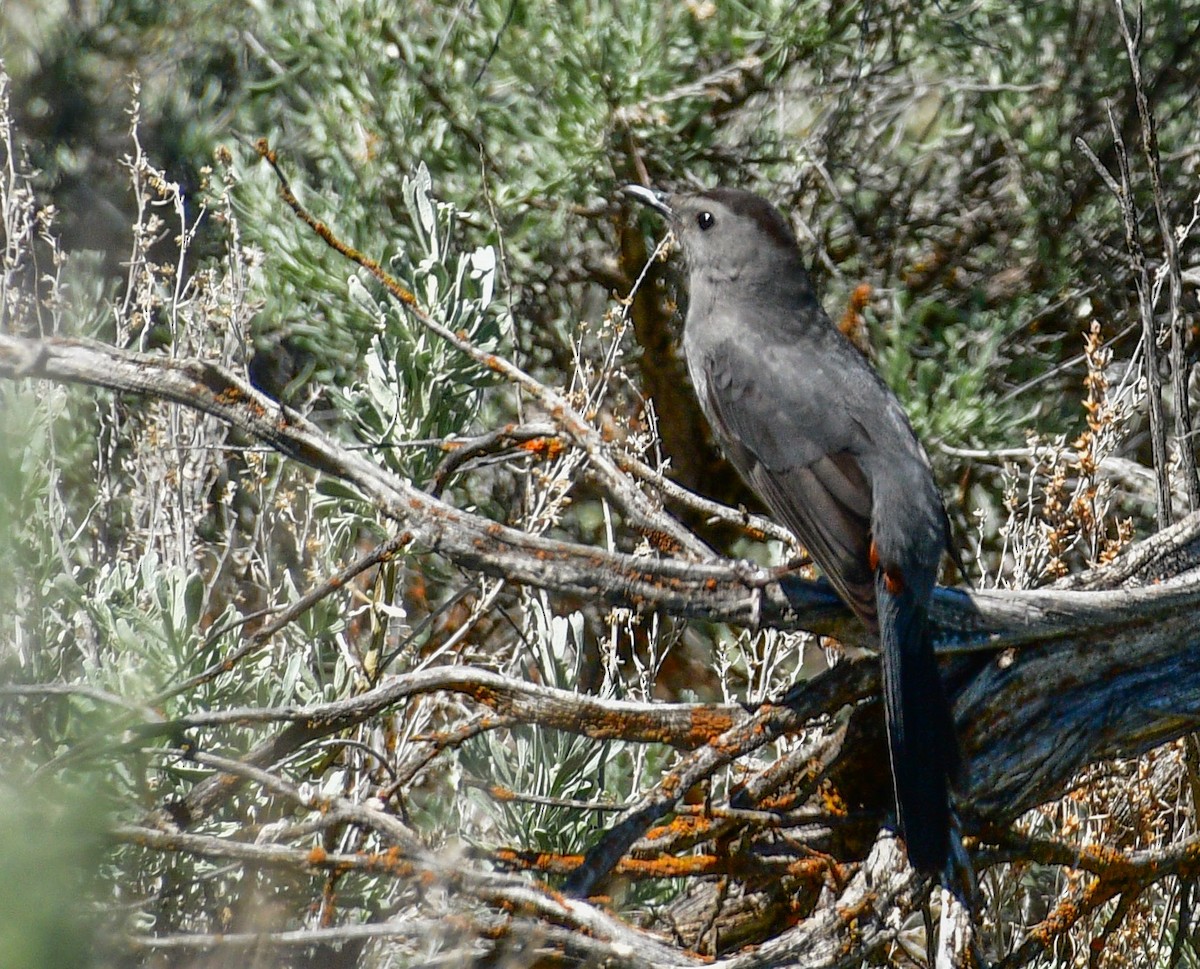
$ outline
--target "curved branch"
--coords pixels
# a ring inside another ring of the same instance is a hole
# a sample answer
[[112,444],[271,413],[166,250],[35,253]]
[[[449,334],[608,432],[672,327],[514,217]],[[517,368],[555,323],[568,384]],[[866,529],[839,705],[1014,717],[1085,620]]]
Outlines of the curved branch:
[[749,718],[749,714],[737,704],[671,703],[643,703],[606,699],[521,681],[483,669],[466,666],[435,667],[393,677],[372,690],[347,699],[322,704],[261,708],[249,707],[202,711],[171,720],[155,722],[146,729],[170,734],[182,729],[244,723],[291,722],[327,733],[343,730],[362,722],[413,696],[437,692],[452,692],[465,695],[518,722],[568,731],[595,739],[620,739],[637,743],[661,743],[686,749],[694,749]]
[[[534,536],[456,508],[420,490],[328,436],[301,415],[263,395],[221,367],[201,361],[168,359],[158,355],[127,351],[91,341],[47,338],[38,341],[0,334],[0,377],[15,379],[36,377],[146,395],[196,409],[219,419],[301,463],[353,485],[385,515],[405,525],[410,542],[447,557],[461,567],[534,587],[579,595],[638,610],[661,610],[677,617],[810,631],[852,642],[866,642],[862,631],[824,583],[804,581],[790,575],[774,583],[769,573],[726,561],[709,563],[636,556]],[[939,589],[932,608],[943,648],[952,651],[966,647],[996,650],[1072,630],[1143,621],[1191,603],[1200,592],[1200,576],[1188,574],[1167,586],[1107,591],[1050,588],[1032,591]],[[1197,543],[1200,518],[1186,519],[1173,552],[1177,558]]]

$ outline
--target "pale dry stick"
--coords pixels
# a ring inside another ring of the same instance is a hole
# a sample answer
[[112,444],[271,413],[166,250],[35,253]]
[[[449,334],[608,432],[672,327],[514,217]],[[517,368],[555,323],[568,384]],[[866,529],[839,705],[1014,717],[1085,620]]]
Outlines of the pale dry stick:
[[[1005,392],[998,400],[998,404],[1005,404],[1037,386],[1055,378],[1065,371],[1085,362],[1087,356],[1081,352],[1072,357],[1057,363],[1047,370],[1027,380]],[[1101,349],[1108,350],[1140,327],[1139,321],[1127,325],[1103,343]],[[1088,146],[1079,139],[1075,142],[1094,165],[1100,164]],[[1086,295],[1093,291],[1094,287],[1087,287],[1079,295]],[[1035,322],[1043,313],[1033,315],[1029,322]],[[949,446],[938,445],[944,449]]]
[[621,311],[611,339],[603,357],[596,380],[587,395],[587,408],[598,408],[610,386],[612,377],[617,367],[617,361],[623,338],[630,325],[629,309],[633,302],[635,296],[645,281],[653,264],[665,258],[675,238],[669,231],[657,244],[653,252],[648,258],[633,283],[628,294],[619,300]]
[[472,605],[469,616],[446,640],[420,659],[415,665],[416,670],[435,667],[438,659],[444,656],[453,656],[456,648],[476,627],[479,622],[489,613],[502,592],[506,589],[506,582],[503,578],[497,579],[480,576],[476,585],[481,591],[480,598]]
[[[619,468],[658,491],[666,499],[703,517],[710,522],[719,522],[739,529],[755,538],[775,540],[797,551],[796,541],[791,533],[768,518],[707,499],[683,487],[638,457],[623,450],[613,449],[613,459]],[[522,444],[541,440],[559,440],[565,436],[557,426],[549,423],[527,423],[501,427],[471,438],[462,438],[449,442],[441,440],[413,441],[404,442],[406,446],[417,445],[453,446],[434,474],[433,495],[440,495],[449,476],[500,447],[515,447],[520,450]]]
[[1171,345],[1169,351],[1175,411],[1176,435],[1189,512],[1200,508],[1200,486],[1194,449],[1190,444],[1192,421],[1188,390],[1189,365],[1187,361],[1188,322],[1182,311],[1182,280],[1176,231],[1171,221],[1163,184],[1156,123],[1147,98],[1142,76],[1140,58],[1143,33],[1143,6],[1138,5],[1136,37],[1130,30],[1122,0],[1114,0],[1119,27],[1126,48],[1142,134],[1143,148],[1147,164],[1169,282],[1169,296]]
[[[113,304],[113,314],[116,327],[116,341],[122,345],[133,345],[133,317],[139,313],[144,318],[148,317],[145,305],[138,307],[146,288],[138,283],[139,273],[149,273],[147,249],[147,196],[142,186],[141,179],[146,164],[139,138],[140,116],[140,83],[135,77],[131,86],[131,103],[126,112],[130,118],[129,132],[134,149],[134,156],[124,156],[122,160],[132,176],[136,212],[133,221],[133,241],[128,263],[125,292],[121,302]],[[144,326],[141,332],[143,339],[148,329]]]
[[1128,156],[1118,123],[1109,104],[1108,115],[1121,181],[1117,181],[1082,138],[1076,138],[1075,144],[1082,151],[1119,203],[1122,212],[1126,243],[1133,266],[1142,331],[1141,343],[1145,357],[1144,372],[1147,384],[1152,452],[1155,469],[1157,503],[1156,516],[1159,529],[1167,527],[1171,521],[1171,498],[1161,378],[1158,368],[1157,329],[1155,325],[1151,293],[1152,285],[1144,251],[1138,233],[1138,220],[1132,194],[1132,184]]
[[330,733],[337,729],[347,729],[410,698],[437,692],[449,692],[466,696],[520,722],[564,730],[597,739],[619,739],[631,742],[664,744],[692,750],[749,718],[750,714],[739,704],[637,702],[602,698],[527,682],[472,666],[441,666],[397,676],[370,690],[349,698],[325,703],[271,707],[238,707],[219,710],[200,710],[168,721],[157,717],[148,723],[143,732],[151,733],[258,723],[281,723]]
[[798,544],[791,532],[769,519],[740,509],[736,509],[703,497],[683,487],[636,457],[624,452],[617,452],[614,457],[618,467],[657,489],[665,498],[702,515],[710,522],[731,525],[753,536],[778,541],[798,553]]

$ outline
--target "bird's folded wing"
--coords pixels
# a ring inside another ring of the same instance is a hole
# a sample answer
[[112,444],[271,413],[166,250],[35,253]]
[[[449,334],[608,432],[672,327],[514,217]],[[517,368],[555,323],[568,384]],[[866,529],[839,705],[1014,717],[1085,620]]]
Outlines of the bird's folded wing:
[[820,390],[799,394],[800,377],[792,385],[784,385],[790,371],[777,365],[752,368],[735,348],[706,355],[700,392],[705,411],[730,460],[783,524],[793,532],[850,607],[873,629],[876,621],[874,580],[869,558],[872,498],[870,486],[850,448],[855,427],[835,413],[817,413],[812,401],[830,399]]

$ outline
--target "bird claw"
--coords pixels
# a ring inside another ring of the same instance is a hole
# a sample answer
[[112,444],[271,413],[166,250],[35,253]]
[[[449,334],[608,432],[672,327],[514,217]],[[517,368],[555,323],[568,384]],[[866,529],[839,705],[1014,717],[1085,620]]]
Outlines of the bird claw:
[[748,560],[743,559],[733,562],[733,570],[739,581],[749,588],[751,593],[751,601],[749,621],[749,627],[756,632],[761,626],[764,593],[763,589],[777,579],[774,570],[763,568]]
[[751,589],[761,589],[775,581],[777,577],[773,570],[764,568],[747,559],[739,559],[732,562],[732,568],[735,575],[740,582]]

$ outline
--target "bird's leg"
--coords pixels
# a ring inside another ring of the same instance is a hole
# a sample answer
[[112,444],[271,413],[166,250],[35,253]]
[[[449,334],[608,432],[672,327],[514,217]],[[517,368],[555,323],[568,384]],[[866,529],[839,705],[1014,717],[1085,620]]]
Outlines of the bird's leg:
[[749,619],[749,627],[756,633],[760,627],[762,610],[763,589],[774,580],[769,569],[766,569],[747,559],[740,559],[732,561],[732,569],[737,579],[751,591],[751,611]]
[[763,600],[763,588],[812,563],[807,555],[783,564],[770,567],[762,567],[747,559],[738,559],[733,562],[733,570],[738,580],[751,590],[752,599],[749,627],[756,632],[760,628]]
[[770,571],[773,573],[775,581],[809,566],[813,564],[812,558],[806,553],[795,556],[784,563],[774,567]]
[[776,566],[764,567],[746,559],[734,560],[732,567],[737,579],[750,589],[762,589],[799,570],[812,564],[812,559],[805,555]]

